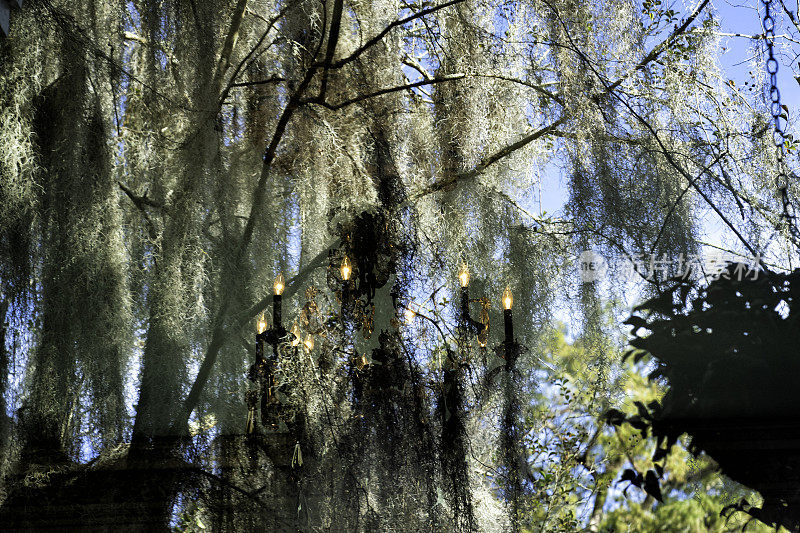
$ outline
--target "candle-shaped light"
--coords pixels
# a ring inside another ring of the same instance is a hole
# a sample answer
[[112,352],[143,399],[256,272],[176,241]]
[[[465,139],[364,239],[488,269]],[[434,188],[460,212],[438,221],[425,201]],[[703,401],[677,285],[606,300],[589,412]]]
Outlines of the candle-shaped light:
[[349,281],[353,271],[349,258],[345,255],[341,264],[340,271],[342,279],[346,282]]
[[469,313],[469,300],[468,285],[470,280],[470,276],[467,264],[465,262],[461,265],[458,276],[461,287],[460,296],[461,294],[461,315],[464,322],[468,321]]
[[273,289],[273,312],[274,328],[280,331],[282,327],[282,297],[285,287],[285,281],[282,273],[275,278]]
[[406,308],[404,312],[405,323],[409,325],[412,323],[416,315],[416,313],[413,309],[409,308]]
[[470,280],[470,275],[468,267],[465,261],[461,266],[458,275],[461,287],[467,288]]
[[298,325],[296,321],[292,325],[291,331],[293,338],[290,344],[294,347],[296,347],[301,343],[302,334]]
[[511,310],[513,303],[513,296],[509,286],[506,286],[504,291],[502,297],[503,306],[505,310]]
[[306,351],[306,352],[310,352],[313,350],[314,346],[314,340],[313,336],[309,333],[306,337],[304,341],[304,347]]
[[283,274],[279,273],[275,279],[273,287],[275,295],[280,296],[283,294],[285,287],[285,282]]
[[342,296],[341,315],[343,323],[347,322],[350,315],[351,308],[350,287],[350,278],[352,277],[353,271],[352,265],[347,255],[345,255],[340,266],[340,273],[343,281],[342,290]]
[[504,311],[505,338],[505,342],[509,344],[513,342],[513,331],[512,314],[511,308],[513,304],[513,296],[509,286],[507,286],[504,291],[501,298]]
[[262,313],[257,321],[256,330],[257,330],[257,334],[262,334],[267,328],[267,322],[263,313]]

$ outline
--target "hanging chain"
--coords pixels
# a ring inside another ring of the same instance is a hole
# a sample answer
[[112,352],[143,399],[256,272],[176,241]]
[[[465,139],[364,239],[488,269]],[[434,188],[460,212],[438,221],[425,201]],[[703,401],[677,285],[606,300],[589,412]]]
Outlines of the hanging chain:
[[785,136],[781,122],[782,109],[779,89],[777,83],[777,75],[779,68],[778,62],[774,55],[775,22],[771,13],[771,6],[772,0],[762,0],[765,10],[763,20],[768,56],[766,64],[766,69],[769,76],[770,88],[769,92],[770,102],[770,110],[774,123],[773,140],[776,147],[778,170],[778,175],[776,179],[776,185],[780,191],[783,208],[783,212],[781,216],[786,222],[793,237],[797,241],[797,230],[792,222],[792,217],[789,213],[790,204],[788,194],[788,177],[785,170],[784,158],[785,154]]

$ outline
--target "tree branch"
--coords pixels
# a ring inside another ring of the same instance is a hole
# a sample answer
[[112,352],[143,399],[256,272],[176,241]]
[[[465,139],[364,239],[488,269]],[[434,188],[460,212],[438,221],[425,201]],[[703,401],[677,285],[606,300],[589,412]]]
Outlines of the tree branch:
[[313,103],[321,105],[326,108],[332,110],[338,110],[350,105],[367,100],[374,97],[423,86],[428,85],[461,79],[467,77],[463,74],[454,74],[446,76],[418,81],[398,86],[382,89],[335,104],[328,103],[318,97],[302,100],[301,103],[306,104]]
[[370,48],[382,40],[392,29],[445,8],[464,2],[466,0],[450,0],[445,3],[422,10],[405,18],[394,21],[348,56],[335,62],[330,65],[330,69],[338,69],[346,65],[355,60]]
[[221,52],[215,79],[220,79],[230,66],[230,59],[234,48],[238,39],[239,32],[246,8],[247,0],[238,0],[234,13],[231,19],[231,24]]
[[479,175],[491,165],[500,160],[506,157],[542,136],[549,134],[560,125],[566,121],[566,115],[562,117],[550,124],[525,136],[519,140],[488,156],[482,159],[480,163],[468,171],[455,174],[449,177],[438,180],[432,184],[411,196],[410,201],[416,201],[429,194],[434,193],[455,185],[456,183],[471,179]]
[[689,180],[689,182],[673,203],[669,211],[665,217],[658,234],[650,249],[650,255],[652,255],[665,230],[668,221],[675,210],[682,200],[685,195],[691,187],[695,186],[695,183],[714,165],[727,154],[727,152],[723,152],[718,156],[709,164],[705,166],[697,176]]
[[340,31],[341,22],[343,7],[343,0],[336,0],[333,8],[330,33],[328,39],[328,45],[323,65],[322,79],[320,85],[319,98],[324,99],[327,90],[328,76],[338,42]]
[[133,191],[120,181],[117,181],[118,185],[122,191],[126,193],[126,194],[131,200],[138,208],[142,209],[145,205],[158,208],[163,208],[164,204],[156,201],[149,198],[146,193],[143,195],[136,195]]
[[542,84],[534,84],[520,79],[494,74],[475,74],[475,77],[482,77],[506,81],[524,86],[530,88],[551,99],[558,103],[559,105],[564,106],[564,101],[559,95],[552,93],[544,88],[547,85],[553,85],[558,82],[553,82]]
[[285,82],[287,79],[280,76],[272,76],[266,79],[246,82],[239,82],[230,84],[230,87],[243,87],[263,85]]
[[[704,8],[708,4],[709,0],[703,0],[698,6],[683,23],[672,32],[667,38],[654,48],[631,70],[609,86],[605,92],[610,93],[613,91],[635,72],[641,70],[650,62],[655,59],[680,36],[685,33],[687,28],[696,18]],[[588,60],[585,55],[578,51],[585,60]]]
[[288,10],[288,6],[286,6],[268,22],[267,27],[257,42],[239,63],[234,70],[229,82],[221,94],[219,101],[220,105],[224,102],[233,86],[236,86],[234,82],[245,65],[260,47],[267,36],[277,22],[285,13]]
[[[598,533],[604,512],[604,507],[608,497],[609,488],[609,484],[602,484],[597,490],[589,522],[585,531],[593,533]],[[609,471],[614,472],[613,477],[616,477],[616,474],[622,465],[621,455],[608,463],[607,464],[606,474]]]
[[[680,31],[684,31],[699,13],[709,0],[704,0],[680,28],[676,29],[667,39],[653,49],[639,64],[636,68],[615,82],[609,85],[595,68],[587,56],[574,43],[568,31],[566,34],[575,52],[593,72],[595,76],[606,88],[604,93],[614,96],[649,132],[659,146],[662,154],[669,164],[684,177],[695,190],[737,237],[754,257],[761,257],[722,212],[711,200],[709,196],[700,189],[685,169],[678,164],[652,125],[647,121],[623,98],[614,91],[622,82],[625,78],[648,62],[656,58],[675,37]],[[551,6],[549,6],[564,28],[568,30],[568,28],[561,18],[557,10]]]
[[[319,67],[312,65],[306,72],[303,79],[289,99],[279,119],[272,137],[264,153],[261,173],[253,194],[249,215],[234,255],[233,265],[246,264],[245,258],[251,242],[256,222],[260,217],[264,204],[268,179],[273,161],[288,124]],[[194,382],[180,412],[174,420],[172,430],[182,434],[186,432],[189,417],[199,401],[201,392],[209,378],[220,349],[228,339],[229,335],[225,327],[225,321],[234,291],[224,290],[224,296],[215,317],[212,338],[204,358]],[[340,24],[332,24],[331,32],[339,30]],[[344,0],[336,0],[340,8],[338,12],[341,18],[341,5]],[[329,37],[329,41],[337,41],[338,37]],[[293,294],[288,291],[287,296]]]

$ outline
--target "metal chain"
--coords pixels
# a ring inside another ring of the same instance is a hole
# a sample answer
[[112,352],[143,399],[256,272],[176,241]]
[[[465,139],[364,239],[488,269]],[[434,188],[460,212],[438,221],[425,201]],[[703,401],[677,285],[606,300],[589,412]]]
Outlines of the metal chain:
[[766,64],[766,69],[769,76],[770,88],[769,92],[770,102],[770,111],[774,122],[773,141],[776,147],[778,170],[778,175],[776,179],[776,184],[781,194],[783,209],[782,217],[788,225],[793,237],[797,239],[797,230],[792,222],[793,217],[789,215],[790,204],[788,194],[788,177],[785,170],[784,158],[785,152],[785,142],[786,138],[781,123],[781,114],[782,110],[779,89],[777,83],[777,74],[780,66],[774,55],[774,36],[775,23],[771,13],[771,6],[772,0],[762,0],[765,10],[763,20],[768,56]]

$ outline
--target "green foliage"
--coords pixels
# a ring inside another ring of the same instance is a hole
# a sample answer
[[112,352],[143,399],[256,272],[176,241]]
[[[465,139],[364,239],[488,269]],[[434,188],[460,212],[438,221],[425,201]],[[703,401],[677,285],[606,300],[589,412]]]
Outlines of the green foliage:
[[[633,468],[642,472],[653,468],[654,437],[642,438],[641,432],[629,424],[607,425],[603,418],[585,410],[591,403],[591,387],[576,385],[592,378],[591,368],[585,364],[591,357],[580,339],[567,343],[562,328],[550,332],[546,360],[549,365],[563,369],[559,376],[549,380],[550,392],[535,400],[527,419],[529,427],[549,426],[553,433],[549,440],[531,436],[527,444],[532,461],[545,456],[541,463],[534,461],[537,482],[533,485],[526,516],[530,531],[570,531],[569,524],[572,517],[582,524],[592,520],[593,508],[597,510],[597,531],[729,531],[740,527],[751,518],[744,513],[735,511],[727,520],[720,514],[724,506],[745,498],[754,503],[759,501],[758,495],[722,475],[716,463],[704,454],[695,461],[689,451],[689,440],[683,439],[661,460],[666,477],[659,481],[664,501],[658,502],[644,492],[644,486],[637,488],[624,481],[623,470]],[[625,415],[634,417],[639,411],[632,401],[648,403],[662,399],[665,389],[646,379],[643,364],[620,363],[620,352],[612,350],[608,355],[609,375],[617,375],[614,387],[621,387]],[[581,422],[576,426],[561,422],[553,413],[564,412],[566,418]],[[768,531],[768,527],[760,523],[751,523],[747,530]]]

